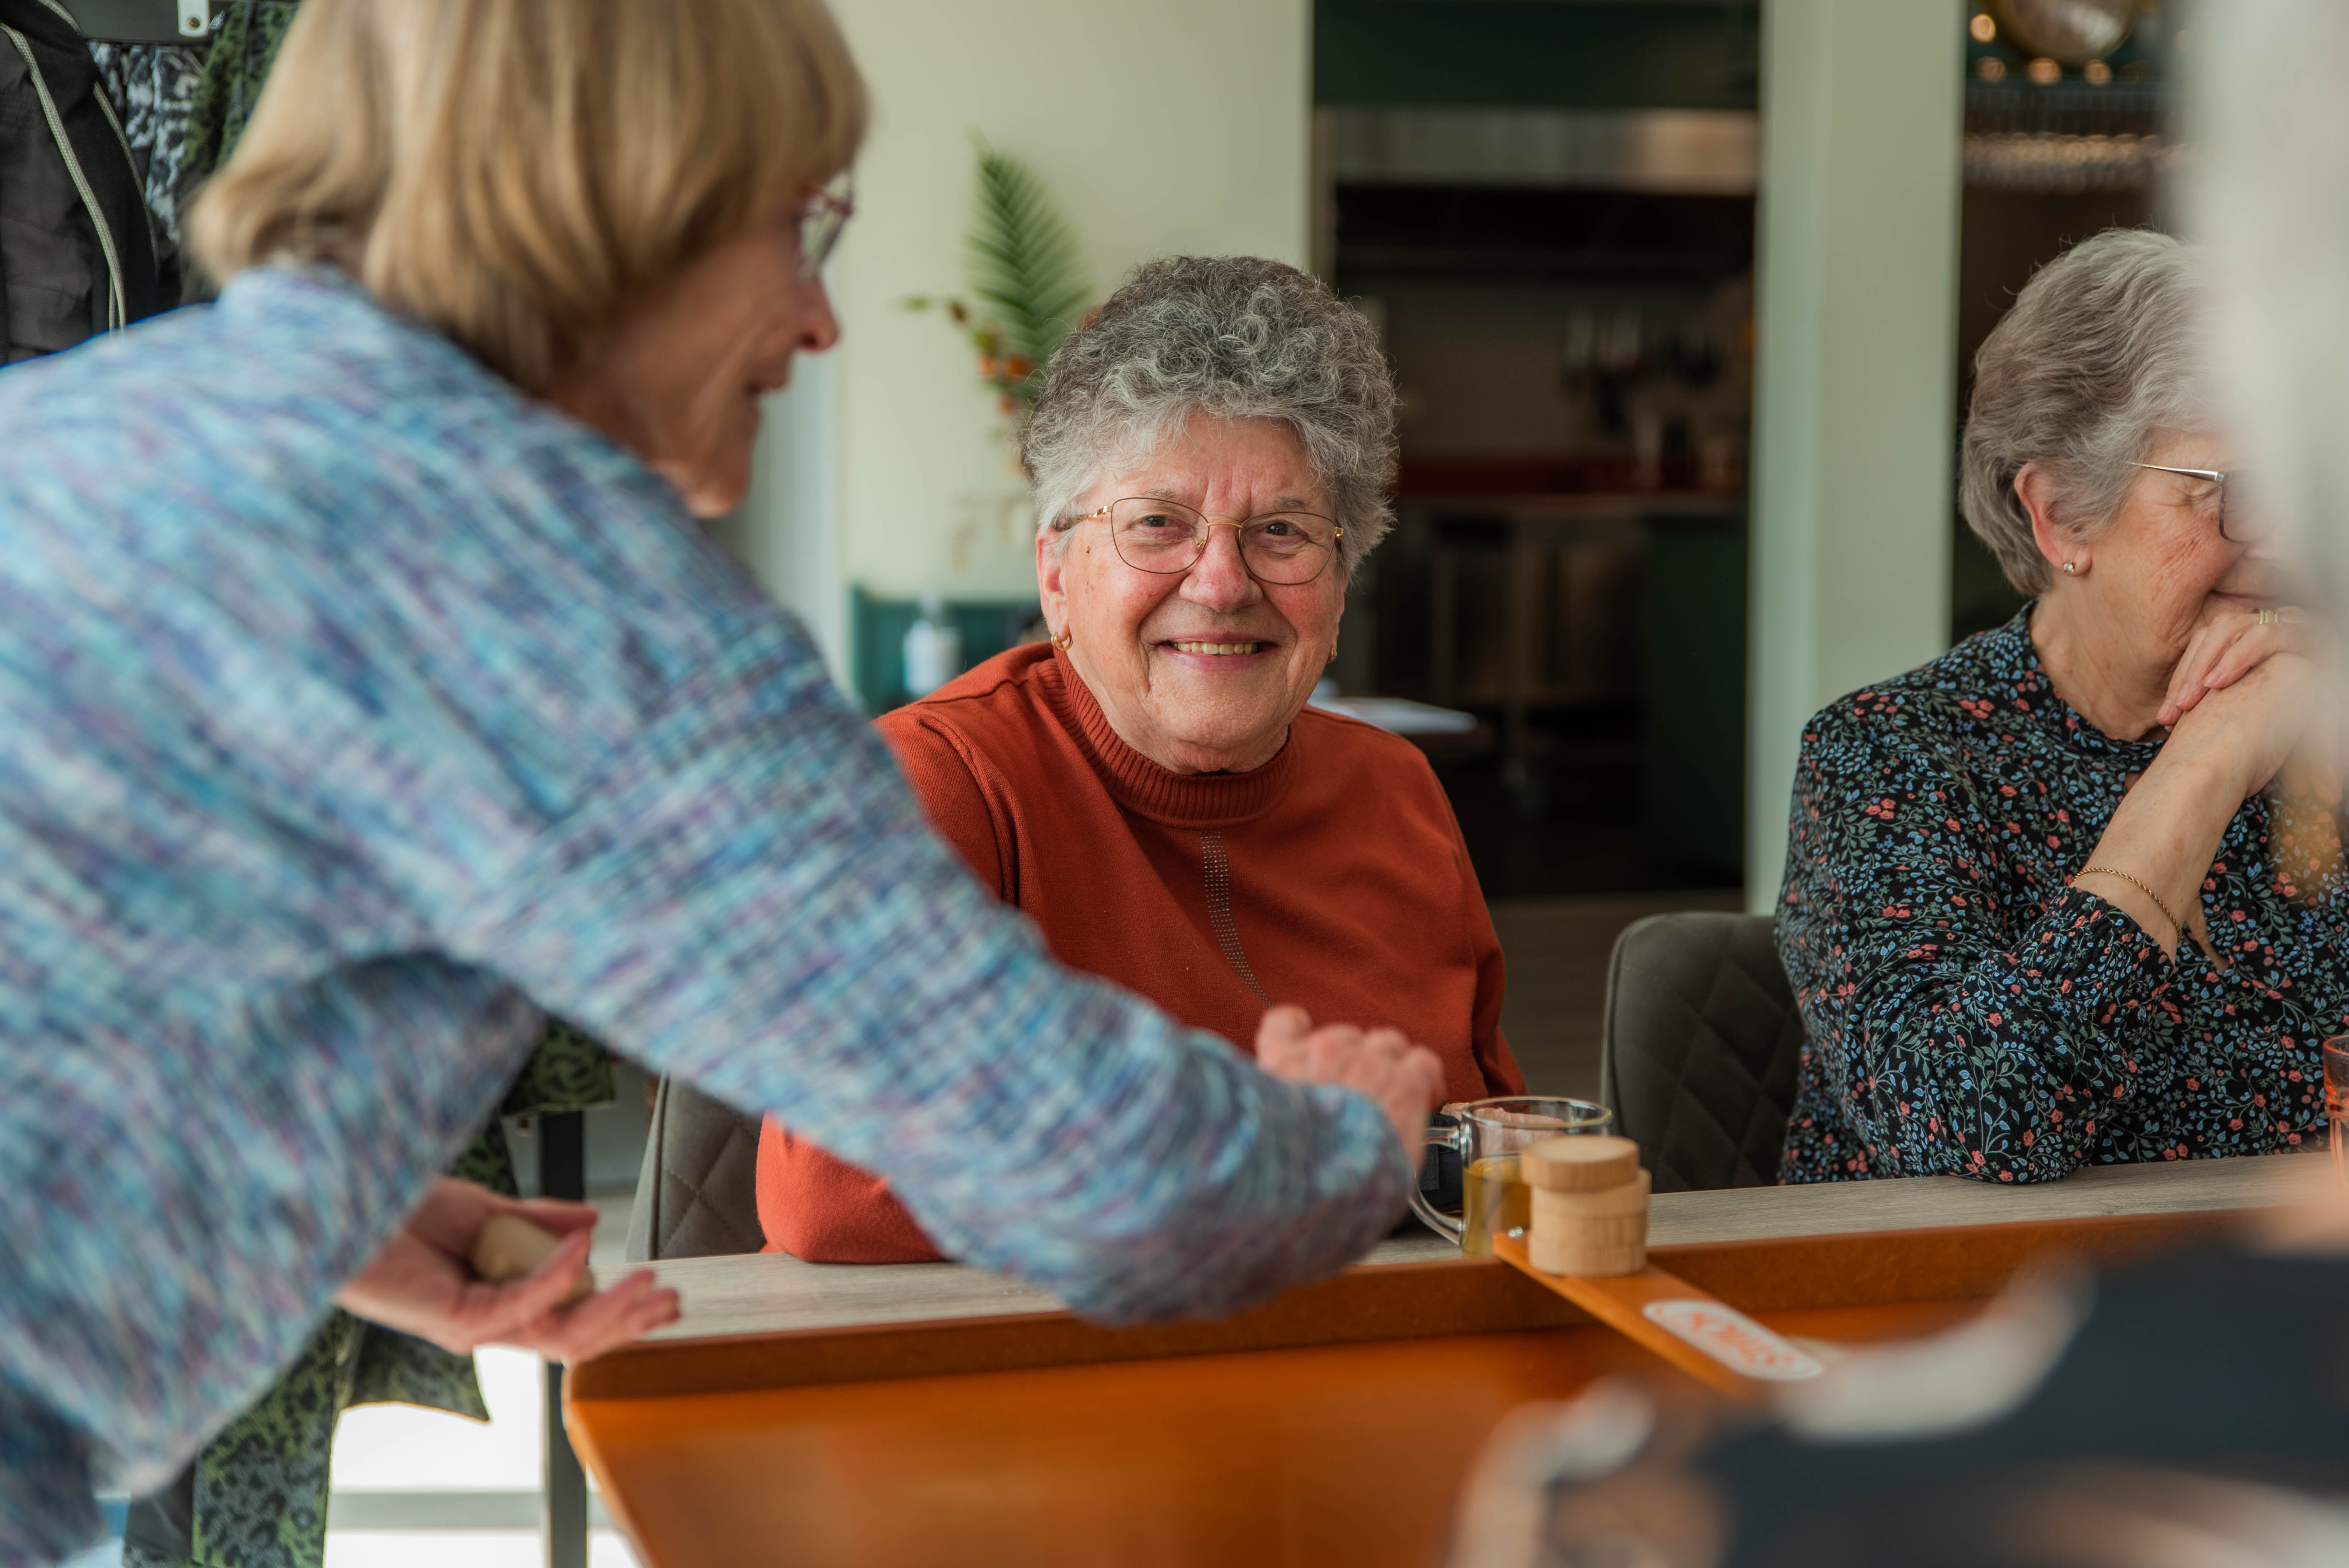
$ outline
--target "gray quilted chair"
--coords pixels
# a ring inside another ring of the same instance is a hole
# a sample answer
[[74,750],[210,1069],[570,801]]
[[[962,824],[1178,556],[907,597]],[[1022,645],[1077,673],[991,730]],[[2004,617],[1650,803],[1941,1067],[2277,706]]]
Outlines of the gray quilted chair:
[[1638,1142],[1658,1192],[1775,1184],[1804,1037],[1803,1026],[1775,947],[1773,921],[1767,916],[1692,912],[1651,916],[1630,925],[1616,942],[1610,963],[1604,1016],[1601,1099],[1617,1113],[1618,1130]]
[[761,1120],[670,1078],[659,1079],[626,1244],[628,1260],[637,1262],[759,1252],[764,1243],[755,1200],[755,1166]]

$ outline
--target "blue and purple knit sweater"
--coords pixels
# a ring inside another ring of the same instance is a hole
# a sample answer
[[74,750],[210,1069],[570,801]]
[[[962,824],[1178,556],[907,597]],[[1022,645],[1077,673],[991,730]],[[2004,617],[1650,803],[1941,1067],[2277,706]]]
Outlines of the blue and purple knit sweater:
[[1228,1310],[1353,1258],[1399,1215],[1411,1171],[1383,1116],[1358,1095],[1282,1085],[1119,990],[1053,965],[1029,923],[978,887],[930,831],[892,764],[799,629],[703,537],[663,480],[329,272],[249,273],[220,299],[0,378],[0,1563],[47,1562],[96,1534],[92,1486],[152,1486],[253,1398],[487,1114],[548,1011],[883,1174],[948,1252],[1053,1288],[1083,1312],[1124,1319]]

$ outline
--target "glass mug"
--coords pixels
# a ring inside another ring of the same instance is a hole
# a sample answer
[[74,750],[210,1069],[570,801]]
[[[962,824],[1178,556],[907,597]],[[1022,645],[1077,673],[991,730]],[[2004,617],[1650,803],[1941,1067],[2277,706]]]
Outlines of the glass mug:
[[1423,1222],[1457,1243],[1465,1256],[1490,1255],[1494,1237],[1528,1225],[1531,1197],[1519,1179],[1518,1154],[1531,1143],[1557,1135],[1604,1134],[1611,1130],[1612,1111],[1593,1102],[1564,1098],[1520,1096],[1490,1099],[1447,1107],[1458,1119],[1453,1128],[1430,1126],[1425,1136],[1428,1147],[1452,1149],[1461,1160],[1463,1206],[1458,1219],[1436,1210],[1415,1185],[1411,1195],[1412,1208]]
[[2323,1042],[2322,1056],[2325,1107],[2328,1118],[2328,1144],[2338,1182],[2344,1192],[2349,1192],[2349,1036],[2338,1036]]

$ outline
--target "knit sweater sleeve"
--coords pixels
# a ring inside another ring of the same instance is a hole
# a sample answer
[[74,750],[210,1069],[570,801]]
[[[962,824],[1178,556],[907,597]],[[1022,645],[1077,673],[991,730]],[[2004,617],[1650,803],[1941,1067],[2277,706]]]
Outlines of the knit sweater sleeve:
[[2135,1097],[2166,1091],[2169,1071],[2153,1037],[2174,1005],[2165,996],[2171,961],[2130,916],[2086,891],[2066,887],[2043,904],[2008,906],[1998,892],[2003,814],[1962,778],[1927,726],[1864,694],[1819,714],[1803,736],[1778,921],[1780,950],[1807,1029],[1806,1084],[1842,1123],[1829,1131],[1797,1124],[1789,1150],[1816,1135],[1831,1147],[1815,1150],[1810,1176],[1958,1174],[2013,1182],[2058,1179],[2085,1161],[2098,1128]]
[[451,944],[525,985],[533,995],[643,1061],[730,1102],[782,1116],[795,1132],[880,1177],[949,1256],[1041,1284],[1086,1314],[1115,1321],[1230,1311],[1352,1261],[1400,1212],[1411,1170],[1382,1113],[1364,1096],[1278,1081],[1112,985],[1055,965],[1033,925],[981,889],[937,841],[867,723],[847,707],[797,628],[775,622],[730,640],[719,660],[677,691],[595,787],[472,912]]

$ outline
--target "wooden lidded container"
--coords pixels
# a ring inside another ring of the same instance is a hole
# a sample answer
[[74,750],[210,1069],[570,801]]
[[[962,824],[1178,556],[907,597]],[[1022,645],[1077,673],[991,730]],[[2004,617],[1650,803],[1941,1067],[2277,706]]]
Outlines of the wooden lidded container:
[[1530,1187],[1531,1212],[1526,1251],[1533,1267],[1545,1273],[1589,1276],[1628,1275],[1644,1270],[1651,1176],[1639,1166],[1639,1147],[1630,1139],[1609,1135],[1578,1135],[1547,1139],[1528,1146],[1520,1156],[1521,1179]]

